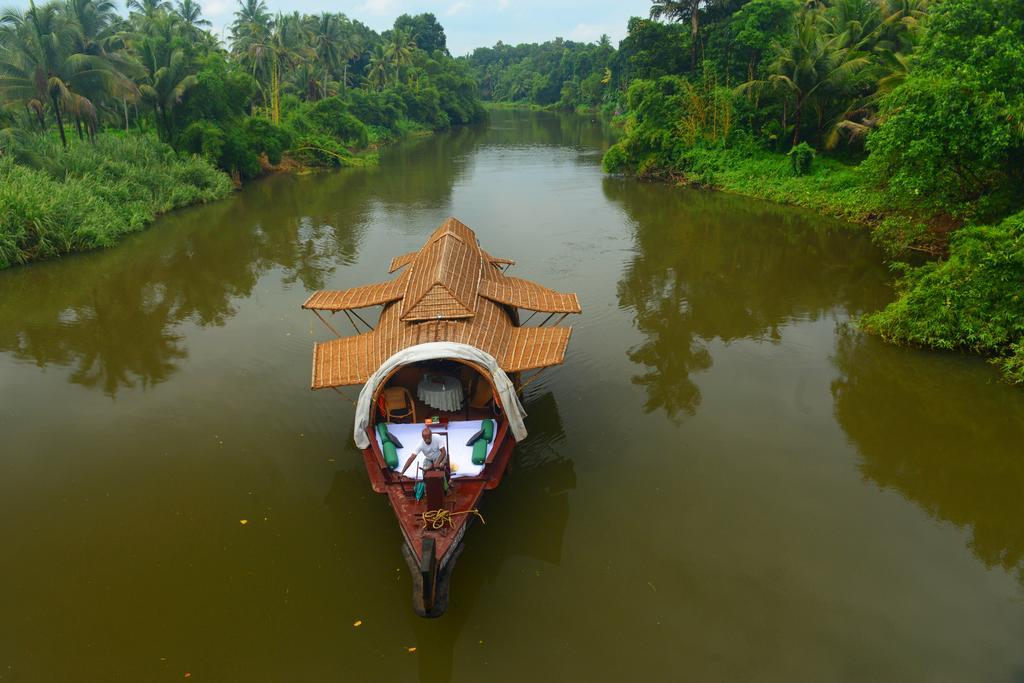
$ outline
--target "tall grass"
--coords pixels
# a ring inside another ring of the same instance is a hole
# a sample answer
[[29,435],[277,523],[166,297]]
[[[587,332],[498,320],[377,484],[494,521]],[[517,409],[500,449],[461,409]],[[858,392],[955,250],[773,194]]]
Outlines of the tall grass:
[[143,229],[160,214],[179,207],[219,199],[231,193],[230,179],[201,158],[179,156],[169,147],[148,136],[107,134],[99,136],[95,145],[76,141],[67,151],[62,150],[58,140],[36,135],[0,156],[0,269],[13,265],[115,244],[122,235]]

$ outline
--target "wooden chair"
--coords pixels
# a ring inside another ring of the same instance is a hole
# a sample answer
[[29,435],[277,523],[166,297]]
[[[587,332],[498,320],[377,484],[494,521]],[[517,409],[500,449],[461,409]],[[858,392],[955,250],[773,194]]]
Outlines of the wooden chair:
[[409,390],[404,387],[390,387],[383,390],[380,395],[383,397],[387,420],[389,423],[394,418],[401,418],[411,417],[413,423],[417,423],[414,400]]
[[469,408],[481,409],[485,409],[489,407],[493,410],[494,402],[493,391],[490,383],[485,378],[481,377],[477,381],[473,391],[467,402],[467,413]]

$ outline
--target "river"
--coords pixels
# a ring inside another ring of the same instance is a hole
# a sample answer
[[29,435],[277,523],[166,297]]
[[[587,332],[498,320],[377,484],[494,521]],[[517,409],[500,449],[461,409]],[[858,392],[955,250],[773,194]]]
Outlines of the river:
[[[735,197],[602,176],[600,159],[613,131],[589,116],[497,111],[488,125],[408,141],[384,150],[379,168],[261,179],[224,202],[175,212],[115,248],[0,272],[0,681],[299,681],[728,680],[1021,681],[1024,670],[1024,393],[999,382],[996,371],[978,358],[890,347],[848,329],[844,323],[893,299],[890,274],[864,231],[805,212]],[[416,618],[396,523],[384,498],[373,494],[351,435],[353,406],[333,392],[309,392],[311,344],[331,335],[301,304],[310,292],[383,280],[391,257],[413,250],[449,214],[474,227],[488,252],[518,261],[511,273],[580,295],[583,305],[565,362],[527,390],[528,430],[510,477],[484,500],[486,524],[473,526],[453,577],[450,609],[439,621]]]

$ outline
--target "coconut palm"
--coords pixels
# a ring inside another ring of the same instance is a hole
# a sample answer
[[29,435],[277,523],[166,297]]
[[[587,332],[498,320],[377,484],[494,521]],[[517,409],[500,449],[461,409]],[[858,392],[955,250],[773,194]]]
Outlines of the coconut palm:
[[139,43],[138,48],[140,60],[148,75],[145,83],[139,87],[142,98],[153,106],[156,117],[159,137],[166,141],[172,140],[175,132],[172,115],[174,107],[179,104],[184,96],[197,82],[197,77],[191,70],[185,50],[173,46],[161,36],[147,36]]
[[391,32],[391,36],[385,47],[385,55],[387,60],[394,69],[396,85],[400,80],[400,71],[401,67],[412,63],[413,56],[417,50],[415,40],[407,33],[399,29],[395,29]]
[[194,0],[178,0],[174,12],[180,19],[184,27],[191,37],[196,37],[205,28],[211,26],[211,22],[202,17],[202,7]]
[[116,7],[114,3],[107,0],[65,0],[64,15],[76,25],[78,36],[82,44],[81,48],[84,53],[94,47],[98,48],[100,42],[106,35],[117,19]]
[[22,103],[29,111],[34,110],[43,124],[46,102],[52,107],[63,145],[67,147],[64,120],[65,111],[77,116],[78,112],[95,112],[94,106],[88,96],[110,92],[123,77],[103,55],[78,53],[74,47],[79,42],[75,23],[64,14],[62,5],[55,3],[38,6],[31,0],[28,9],[23,12],[9,9],[0,14],[0,24],[3,28],[3,44],[7,46],[0,54],[0,101]]
[[378,44],[371,52],[369,62],[367,68],[367,80],[370,86],[376,91],[380,91],[387,85],[389,64],[389,60],[384,47]]
[[824,107],[827,102],[841,100],[843,89],[870,61],[866,56],[843,45],[845,37],[827,33],[823,28],[819,10],[810,9],[802,12],[796,22],[790,39],[783,43],[776,41],[772,47],[774,57],[768,66],[769,78],[751,80],[739,86],[736,92],[773,93],[782,95],[787,106],[791,104],[794,118],[793,145],[799,144],[803,115],[809,106],[818,112],[819,127],[824,124]]
[[700,28],[700,11],[712,5],[720,4],[723,0],[652,0],[652,6],[650,10],[650,19],[665,19],[672,21],[689,21],[691,25],[691,69],[696,70]]
[[345,53],[345,37],[340,24],[336,15],[325,12],[320,15],[312,29],[311,41],[316,57],[322,68],[323,74],[321,81],[321,98],[326,98],[329,78],[329,74],[337,67],[344,57]]
[[171,12],[173,8],[169,0],[127,0],[126,7],[130,11],[130,16],[140,22],[144,27],[150,25],[159,14],[166,12]]

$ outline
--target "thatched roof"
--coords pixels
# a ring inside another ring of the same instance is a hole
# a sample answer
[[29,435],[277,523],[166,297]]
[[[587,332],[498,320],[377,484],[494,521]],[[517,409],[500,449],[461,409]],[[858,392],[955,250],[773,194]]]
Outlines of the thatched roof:
[[577,295],[560,293],[523,279],[505,276],[500,268],[513,262],[492,257],[480,248],[474,232],[456,219],[450,217],[428,239],[422,250],[394,258],[389,271],[406,269],[392,281],[345,290],[316,292],[302,305],[306,309],[336,311],[384,304],[378,325],[373,331],[315,345],[312,385],[314,389],[363,383],[386,359],[403,348],[427,342],[448,341],[469,344],[492,355],[507,373],[561,364],[571,332],[569,327],[517,327],[505,306],[549,313],[581,313]]

